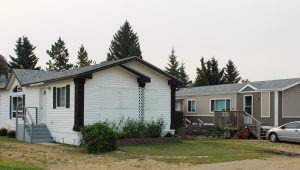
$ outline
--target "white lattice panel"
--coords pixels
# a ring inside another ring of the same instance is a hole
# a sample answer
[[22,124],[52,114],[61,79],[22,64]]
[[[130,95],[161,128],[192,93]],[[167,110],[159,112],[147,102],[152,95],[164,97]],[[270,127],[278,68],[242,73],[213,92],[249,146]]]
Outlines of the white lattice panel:
[[156,120],[159,118],[158,111],[158,92],[156,89],[152,89],[133,87],[121,87],[101,86],[99,96],[100,94],[99,100],[100,98],[99,104],[101,121],[105,121],[114,122],[118,123],[123,116],[125,121],[127,118],[143,120],[148,121],[152,120]]
[[159,118],[158,111],[158,90],[156,89],[149,89],[145,88],[145,94],[144,99],[145,97],[144,103],[145,101],[144,108],[144,120],[146,121],[153,120],[157,120]]
[[99,96],[100,102],[99,104],[101,121],[103,121],[107,120],[111,122],[119,122],[119,121],[123,116],[124,114],[124,117],[125,121],[128,117],[136,119],[138,118],[139,108],[138,100],[139,94],[138,92],[139,88],[137,87],[117,87],[105,86],[101,86],[100,89],[100,98]]

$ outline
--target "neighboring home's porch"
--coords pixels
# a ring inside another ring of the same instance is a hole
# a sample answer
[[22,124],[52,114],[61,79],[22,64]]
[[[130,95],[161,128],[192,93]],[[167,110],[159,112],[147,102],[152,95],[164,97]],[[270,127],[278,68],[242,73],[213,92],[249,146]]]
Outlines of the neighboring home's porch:
[[273,128],[269,126],[262,126],[262,123],[246,112],[244,111],[214,111],[214,122],[222,126],[226,129],[228,130],[235,131],[239,130],[239,128],[247,126],[246,127],[250,130],[248,131],[258,139],[262,139],[266,138],[266,133],[268,129]]

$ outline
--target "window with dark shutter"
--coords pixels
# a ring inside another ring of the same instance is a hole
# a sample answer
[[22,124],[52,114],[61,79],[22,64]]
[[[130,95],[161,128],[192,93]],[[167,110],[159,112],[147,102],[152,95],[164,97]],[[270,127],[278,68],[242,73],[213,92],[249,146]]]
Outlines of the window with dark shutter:
[[56,109],[56,87],[53,87],[53,109]]

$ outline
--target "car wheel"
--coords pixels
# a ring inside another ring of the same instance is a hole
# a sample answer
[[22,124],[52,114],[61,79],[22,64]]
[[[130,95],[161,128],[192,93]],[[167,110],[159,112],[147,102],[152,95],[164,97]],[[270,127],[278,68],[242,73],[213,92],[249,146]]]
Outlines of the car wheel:
[[278,141],[278,137],[276,133],[271,133],[269,137],[270,141],[273,142],[277,142]]

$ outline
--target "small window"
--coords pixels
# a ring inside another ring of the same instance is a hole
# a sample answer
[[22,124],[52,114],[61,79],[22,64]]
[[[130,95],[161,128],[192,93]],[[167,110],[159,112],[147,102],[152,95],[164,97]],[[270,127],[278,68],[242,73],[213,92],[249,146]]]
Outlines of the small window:
[[60,87],[58,88],[57,89],[57,96],[56,94],[57,98],[57,107],[65,107],[66,105],[66,87]]
[[194,100],[189,100],[187,101],[188,103],[188,108],[187,112],[196,112],[196,101]]
[[210,110],[211,112],[218,111],[229,111],[231,107],[231,99],[213,99],[212,101],[211,99],[210,106],[211,107]]
[[22,97],[12,97],[12,103],[11,101],[12,105],[12,111],[11,113],[13,118],[17,117],[16,116],[17,111],[18,113],[22,113],[22,108],[18,108],[17,110],[17,107],[19,107],[23,106],[23,101]]

